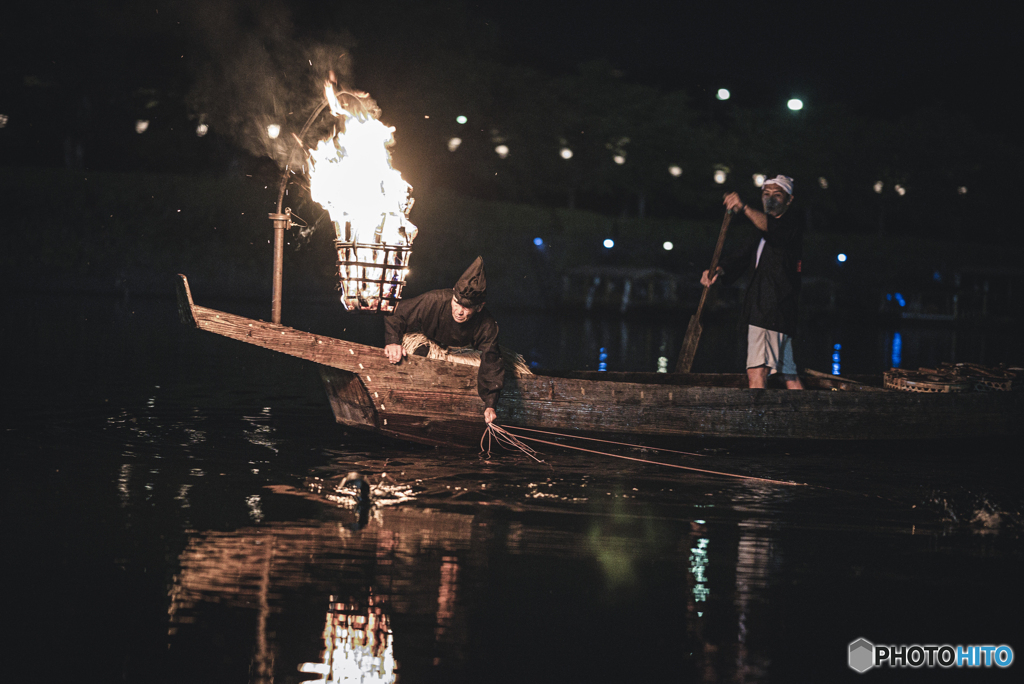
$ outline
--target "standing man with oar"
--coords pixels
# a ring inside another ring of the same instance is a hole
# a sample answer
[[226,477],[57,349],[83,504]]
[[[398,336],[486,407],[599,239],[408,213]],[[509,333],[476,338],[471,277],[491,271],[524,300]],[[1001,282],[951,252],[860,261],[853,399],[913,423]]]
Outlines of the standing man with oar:
[[705,270],[700,282],[707,287],[723,276],[727,282],[736,281],[750,266],[753,270],[740,317],[748,326],[747,369],[749,388],[765,388],[769,375],[778,372],[789,389],[803,389],[793,355],[793,339],[797,331],[802,252],[802,221],[788,210],[793,200],[793,179],[780,175],[764,182],[762,192],[763,211],[745,204],[735,192],[725,195],[723,203],[730,212],[741,213],[749,219],[757,229],[760,239],[751,243],[747,249],[723,261],[712,276]]

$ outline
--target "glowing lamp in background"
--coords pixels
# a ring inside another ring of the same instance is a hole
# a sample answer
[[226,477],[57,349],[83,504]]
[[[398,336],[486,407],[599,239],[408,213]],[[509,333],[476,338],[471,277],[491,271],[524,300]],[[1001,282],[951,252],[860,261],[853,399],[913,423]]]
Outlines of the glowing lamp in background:
[[906,194],[906,189],[901,185],[898,184],[893,187],[898,195],[903,196]]
[[454,152],[458,149],[462,142],[462,139],[458,137],[453,137],[448,140],[447,147],[450,152]]
[[966,186],[962,186],[958,187],[957,192],[959,195],[963,195],[967,194],[968,190]]
[[8,115],[4,114],[0,114],[0,128],[4,128],[7,124],[9,119]]
[[499,158],[504,159],[508,156],[509,152],[509,148],[503,144],[495,147],[495,151]]
[[880,194],[882,193],[883,189],[884,186],[882,181],[878,181],[874,184],[873,188],[875,193]]
[[603,246],[607,249],[611,249],[615,246],[614,240],[608,238],[603,241]]
[[721,101],[728,100],[731,96],[730,90],[723,88],[719,88],[716,94],[716,98]]
[[823,177],[819,177],[818,182],[820,188],[823,189],[828,189],[828,183],[827,179]]
[[456,117],[456,119],[457,123],[462,124],[466,124],[468,121],[467,117],[463,115],[460,115]]
[[672,251],[674,248],[674,244],[670,241],[665,241],[662,246],[664,251]]
[[764,174],[757,173],[753,175],[753,180],[756,187],[763,187],[766,177]]
[[801,99],[794,98],[787,101],[787,106],[790,110],[795,111],[799,111],[803,109],[804,105]]
[[137,134],[143,134],[148,129],[150,121],[143,119],[138,119],[135,124],[135,130]]
[[727,175],[725,171],[719,169],[714,172],[714,182],[717,184],[724,184],[727,179]]
[[276,124],[271,124],[267,126],[267,134],[270,139],[276,139],[280,135],[281,129],[280,125]]
[[196,135],[201,138],[207,134],[209,129],[208,125],[204,123],[199,123],[196,128]]
[[573,158],[573,151],[567,147],[563,147],[560,151],[560,157],[566,160]]
[[668,167],[668,172],[674,177],[679,177],[682,175],[683,171],[681,167],[677,165],[673,165]]
[[538,247],[543,247],[544,243],[543,239],[539,237],[537,237],[533,239],[533,244]]
[[613,161],[618,165],[622,165],[624,164],[626,160],[624,156],[622,155],[616,155],[613,157]]
[[837,256],[837,261],[841,263],[845,263],[847,260],[847,255],[844,253],[839,253]]

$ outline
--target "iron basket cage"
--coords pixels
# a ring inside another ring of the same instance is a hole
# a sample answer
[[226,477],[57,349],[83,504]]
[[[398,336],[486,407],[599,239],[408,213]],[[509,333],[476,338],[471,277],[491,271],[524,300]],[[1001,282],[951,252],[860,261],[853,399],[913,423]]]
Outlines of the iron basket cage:
[[339,241],[335,241],[338,257],[339,289],[341,293],[340,300],[348,311],[363,313],[381,313],[387,315],[392,314],[401,298],[412,252],[411,246],[380,243],[367,243]]

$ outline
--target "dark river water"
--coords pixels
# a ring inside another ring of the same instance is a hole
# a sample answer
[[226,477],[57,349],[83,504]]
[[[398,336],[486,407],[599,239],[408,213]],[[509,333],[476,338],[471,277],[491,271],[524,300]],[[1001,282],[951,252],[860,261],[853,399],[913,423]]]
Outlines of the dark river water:
[[[4,329],[3,528],[5,681],[206,682],[624,682],[827,682],[848,679],[1009,681],[1021,667],[880,669],[861,675],[848,666],[848,644],[862,637],[875,644],[1023,645],[1020,445],[997,441],[890,445],[780,444],[681,439],[670,446],[691,456],[601,444],[605,455],[547,448],[541,464],[514,452],[475,453],[408,446],[345,431],[334,423],[315,370],[301,361],[182,327],[173,300],[62,296],[12,296],[7,301]],[[674,361],[686,321],[658,325],[506,313],[500,316],[505,342],[541,366],[650,370]],[[1006,340],[936,328],[879,329],[838,322],[807,330],[800,365],[857,373],[955,360],[998,362]],[[293,305],[285,310],[284,323],[380,344],[380,320],[342,317],[333,306]],[[706,332],[705,370],[740,370],[731,328]],[[614,455],[670,461],[708,470],[804,483],[798,487],[677,470],[621,459]],[[372,489],[369,507],[338,486],[350,471],[360,471]],[[266,318],[265,302],[207,302],[197,293],[199,304]]]

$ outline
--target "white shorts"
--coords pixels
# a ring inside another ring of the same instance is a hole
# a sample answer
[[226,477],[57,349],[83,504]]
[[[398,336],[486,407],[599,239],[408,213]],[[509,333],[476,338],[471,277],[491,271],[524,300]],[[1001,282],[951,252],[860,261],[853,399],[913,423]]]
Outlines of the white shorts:
[[793,342],[791,337],[787,335],[755,326],[748,325],[747,368],[767,366],[771,374],[778,372],[784,375],[794,375],[798,373],[793,354]]

